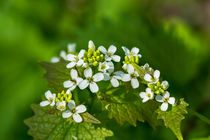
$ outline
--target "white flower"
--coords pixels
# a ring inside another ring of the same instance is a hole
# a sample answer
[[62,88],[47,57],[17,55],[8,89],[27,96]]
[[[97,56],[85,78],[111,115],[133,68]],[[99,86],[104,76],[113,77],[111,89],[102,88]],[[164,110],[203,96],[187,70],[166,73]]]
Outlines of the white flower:
[[99,65],[99,71],[103,72],[104,73],[107,71],[113,71],[114,69],[114,64],[111,62],[102,62],[104,63],[100,62]]
[[150,65],[147,63],[142,67],[149,72],[153,71],[152,70],[152,68],[148,66]]
[[97,84],[95,83],[98,82],[104,79],[104,75],[102,73],[98,73],[94,75],[92,74],[92,70],[90,67],[84,70],[84,74],[86,79],[81,82],[80,82],[79,86],[81,90],[82,88],[82,90],[89,86],[90,89],[92,93],[94,93],[98,92],[99,88]]
[[83,79],[79,77],[78,78],[78,73],[75,69],[71,69],[70,76],[71,74],[71,80],[66,81],[63,83],[64,87],[65,88],[69,88],[66,93],[69,94],[70,92],[71,91],[75,89],[78,84],[79,86],[79,84]]
[[73,53],[76,52],[76,44],[74,43],[69,43],[67,47],[68,51],[69,52]]
[[74,101],[72,100],[70,101],[69,101],[68,105],[70,110],[66,110],[66,111],[62,113],[62,117],[64,118],[68,118],[72,116],[73,116],[74,121],[77,123],[83,122],[82,121],[82,117],[78,114],[83,113],[86,111],[86,107],[83,105],[76,106]]
[[163,81],[161,84],[162,88],[165,90],[169,87],[169,83],[167,81]]
[[150,83],[153,84],[157,83],[159,80],[160,75],[160,71],[159,70],[155,70],[153,74],[153,78],[150,74],[145,74],[144,79],[145,80]]
[[69,68],[71,68],[75,66],[75,65],[79,66],[83,65],[84,62],[82,58],[84,57],[85,50],[82,49],[79,53],[78,56],[76,56],[72,54],[68,54],[67,56],[67,60],[70,61],[69,65],[68,63],[66,67]]
[[120,56],[116,55],[113,54],[116,52],[117,48],[115,46],[111,45],[108,49],[108,52],[105,47],[101,46],[98,48],[104,55],[105,53],[105,60],[107,61],[111,61],[112,60],[116,62],[120,62],[120,58],[121,60]]
[[57,102],[56,105],[58,110],[63,111],[66,109],[66,102],[64,101],[59,101],[61,102]]
[[129,70],[134,69],[133,65],[131,64],[124,64],[123,67],[124,70],[131,71]]
[[167,91],[162,95],[164,96],[158,95],[154,98],[159,102],[163,102],[162,103],[161,107],[160,107],[162,111],[166,111],[168,108],[168,103],[172,105],[176,104],[175,103],[175,98],[174,97],[170,97],[170,93]]
[[123,74],[122,77],[122,81],[126,82],[131,81],[131,84],[134,89],[139,87],[139,82],[137,78],[138,77],[139,77],[138,73],[135,71],[133,67],[129,69],[128,70],[128,74]]
[[[60,53],[60,57],[64,59],[65,61],[67,58],[67,56],[65,51],[63,49]],[[51,61],[52,63],[56,63],[60,61],[60,58],[58,57],[52,57]]]
[[132,48],[131,51],[127,48],[123,46],[122,48],[125,53],[125,55],[129,57],[130,58],[132,56],[138,56],[140,59],[142,57],[141,54],[137,54],[139,53],[139,48],[135,47]]
[[52,94],[49,90],[46,92],[45,93],[45,97],[48,99],[46,101],[42,101],[40,104],[40,106],[44,107],[43,106],[51,105],[49,106],[54,106],[55,104],[55,100],[56,94]]
[[146,88],[146,92],[140,92],[139,96],[140,94],[140,96],[143,100],[142,101],[143,103],[148,101],[149,100],[153,99],[154,94],[153,93],[150,88]]
[[88,48],[94,51],[95,51],[95,46],[92,40],[90,40],[88,44]]
[[110,80],[111,83],[113,87],[118,87],[119,85],[119,81],[117,81],[122,79],[122,75],[125,74],[121,71],[119,71],[113,72],[113,71],[109,73],[104,73],[104,81],[106,81]]

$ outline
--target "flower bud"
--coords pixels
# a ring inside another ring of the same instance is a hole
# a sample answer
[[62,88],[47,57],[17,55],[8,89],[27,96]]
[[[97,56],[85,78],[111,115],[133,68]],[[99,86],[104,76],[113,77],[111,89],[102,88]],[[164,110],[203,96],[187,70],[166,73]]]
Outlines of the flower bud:
[[93,63],[93,66],[97,66],[98,64],[97,60],[96,62],[95,60]]

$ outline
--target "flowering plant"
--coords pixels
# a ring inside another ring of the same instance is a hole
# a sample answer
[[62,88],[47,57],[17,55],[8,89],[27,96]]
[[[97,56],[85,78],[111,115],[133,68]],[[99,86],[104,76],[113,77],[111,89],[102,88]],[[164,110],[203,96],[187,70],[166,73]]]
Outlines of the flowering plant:
[[49,90],[45,93],[45,99],[38,105],[33,105],[32,107],[36,115],[24,122],[30,127],[29,133],[36,139],[105,139],[105,137],[112,136],[113,132],[106,127],[105,120],[114,118],[121,125],[127,122],[135,126],[137,121],[147,122],[153,127],[164,125],[172,130],[179,140],[183,140],[180,128],[181,126],[181,122],[187,112],[186,108],[188,105],[183,98],[179,100],[171,97],[168,89],[170,84],[165,80],[161,80],[160,75],[160,71],[152,69],[148,64],[140,65],[140,59],[142,56],[139,52],[139,48],[135,47],[130,50],[126,47],[122,47],[125,54],[124,58],[117,53],[117,47],[111,45],[107,50],[105,47],[101,46],[97,48],[92,41],[89,41],[88,50],[80,50],[78,54],[75,51],[75,44],[68,46],[68,52],[62,51],[60,57],[53,57],[50,63],[41,63],[47,72],[45,76],[49,84],[49,87],[53,88],[55,93]]

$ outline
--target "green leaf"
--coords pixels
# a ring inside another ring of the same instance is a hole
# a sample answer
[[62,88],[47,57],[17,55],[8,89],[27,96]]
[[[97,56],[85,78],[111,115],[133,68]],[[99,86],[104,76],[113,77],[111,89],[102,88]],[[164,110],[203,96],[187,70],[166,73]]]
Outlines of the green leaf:
[[210,140],[210,136],[209,136],[205,138],[193,138],[189,140]]
[[49,87],[54,88],[57,92],[61,92],[63,89],[63,82],[69,79],[70,78],[70,74],[67,68],[66,67],[66,62],[62,59],[57,63],[52,63],[46,62],[42,62],[41,65],[45,70],[46,68],[46,75],[45,73],[44,77],[48,82]]
[[47,140],[45,139],[51,140],[55,140],[53,139],[60,140],[69,140],[73,139],[84,140],[90,140],[88,139],[95,140],[104,140],[106,136],[107,137],[113,135],[112,131],[108,130],[104,128],[95,127],[93,124],[85,122],[79,123],[78,124],[73,122],[70,123],[70,121],[66,119],[64,119],[58,114],[48,107],[41,107],[38,105],[33,105],[32,108],[35,113],[35,115],[29,119],[25,120],[25,124],[29,126],[30,130],[29,129],[29,133],[34,139],[39,140]]
[[183,97],[181,100],[180,98],[180,102],[179,105],[174,106],[170,111],[161,111],[159,108],[156,112],[158,113],[158,119],[162,119],[163,120],[166,127],[170,128],[177,137],[179,140],[183,140],[182,134],[181,131],[181,121],[185,118],[184,115],[188,113],[186,107],[189,105],[184,101]]
[[86,112],[82,114],[82,116],[85,122],[87,122],[97,124],[102,123],[100,121],[93,116],[87,112]]
[[121,125],[125,123],[126,122],[128,122],[133,125],[136,126],[136,121],[141,121],[143,122],[144,120],[142,114],[137,106],[131,103],[110,103],[109,105],[108,103],[106,107],[109,113],[109,118],[115,118],[117,122]]

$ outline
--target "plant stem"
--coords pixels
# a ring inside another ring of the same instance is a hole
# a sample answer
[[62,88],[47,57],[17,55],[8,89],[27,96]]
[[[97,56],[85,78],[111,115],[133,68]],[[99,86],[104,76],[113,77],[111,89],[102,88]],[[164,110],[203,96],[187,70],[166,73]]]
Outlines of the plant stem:
[[190,114],[195,116],[199,118],[201,120],[209,125],[210,125],[210,119],[203,115],[199,113],[194,110],[189,108],[188,110]]

